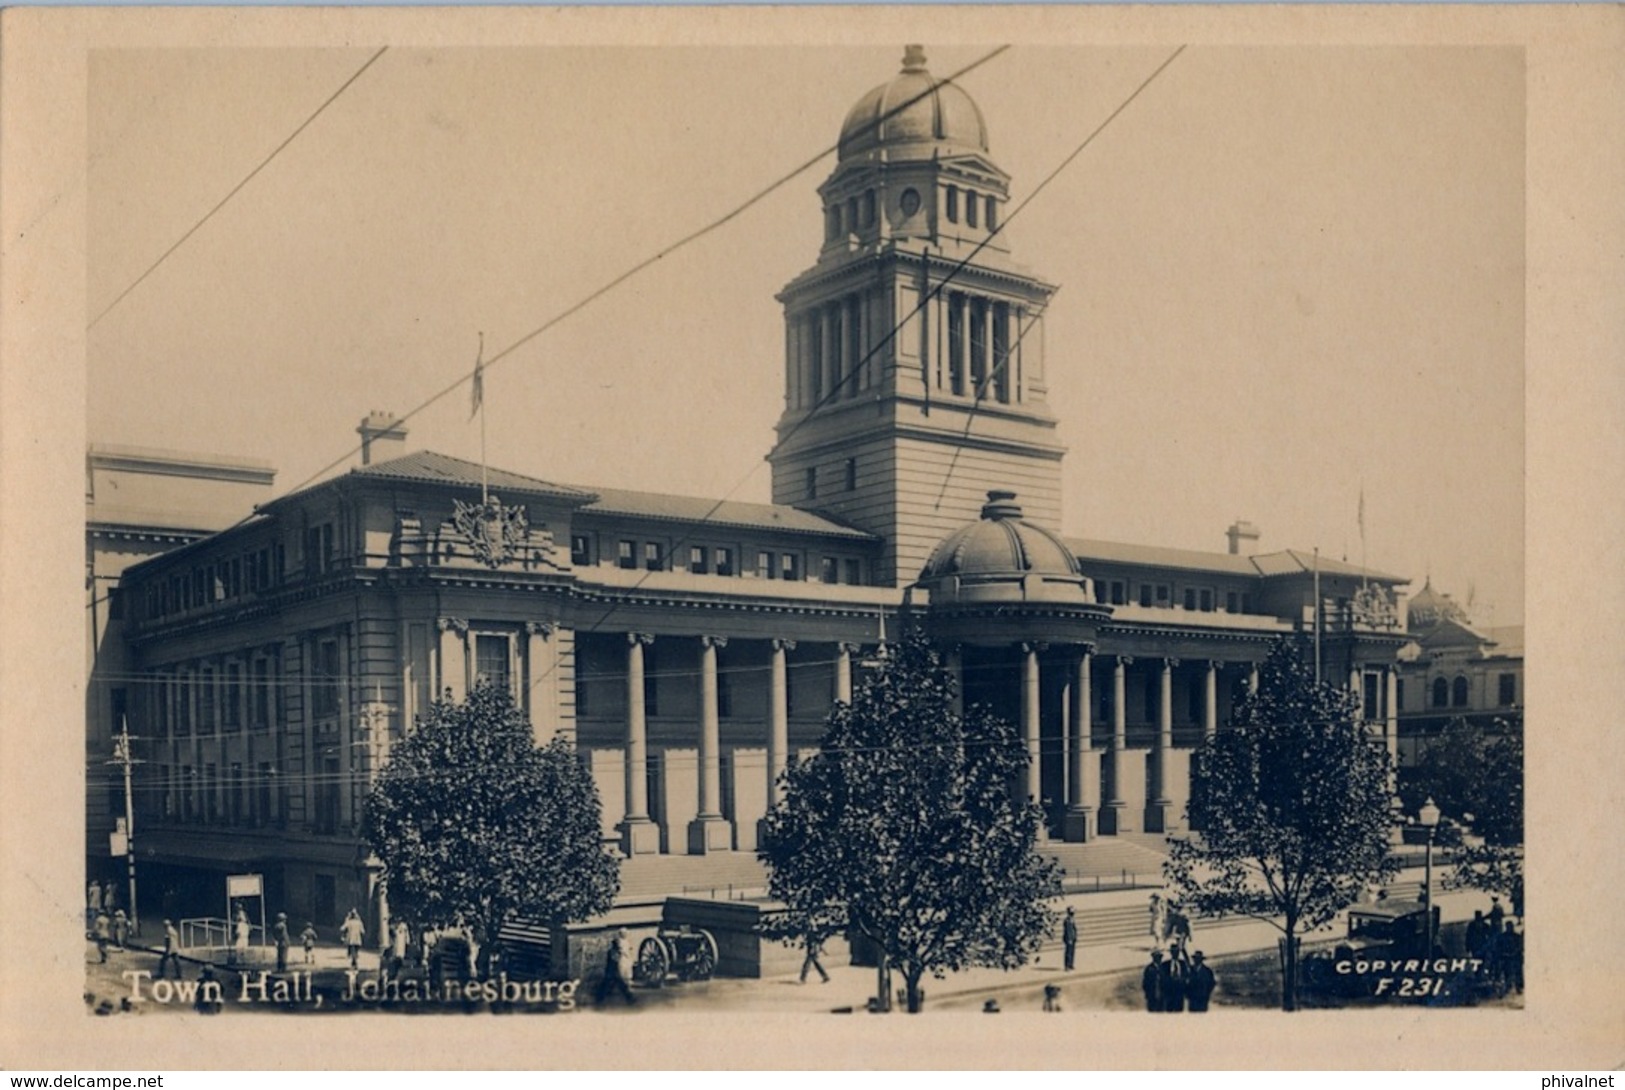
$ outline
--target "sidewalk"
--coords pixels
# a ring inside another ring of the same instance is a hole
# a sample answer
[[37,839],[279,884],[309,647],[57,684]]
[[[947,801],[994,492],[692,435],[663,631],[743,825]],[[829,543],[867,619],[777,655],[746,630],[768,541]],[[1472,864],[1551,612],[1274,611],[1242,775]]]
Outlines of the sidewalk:
[[[1152,944],[1148,933],[1126,941],[1078,946],[1073,970],[1063,970],[1063,953],[1058,938],[1045,945],[1033,961],[1015,971],[972,967],[939,980],[928,976],[922,981],[928,1011],[946,1006],[974,1009],[983,999],[997,997],[1004,1010],[1040,1010],[1044,985],[1063,985],[1140,970],[1148,961]],[[794,973],[760,979],[725,979],[638,991],[639,1000],[686,1010],[748,1010],[761,1013],[825,1013],[848,1008],[862,1014],[877,985],[875,968],[826,963],[831,982],[823,985],[814,971],[804,986]],[[1250,920],[1211,927],[1196,921],[1191,949],[1201,949],[1210,961],[1230,955],[1274,949],[1282,934],[1276,927],[1263,921]],[[1472,890],[1436,894],[1444,922],[1468,920],[1475,909],[1488,909],[1490,897]],[[1067,896],[1058,911],[1069,905],[1079,910],[1130,903],[1145,906],[1151,890],[1141,889]],[[1307,946],[1338,940],[1346,934],[1346,919],[1342,913],[1331,924],[1302,937]],[[893,970],[893,991],[904,988],[903,977]],[[626,1009],[612,1003],[610,1011]]]

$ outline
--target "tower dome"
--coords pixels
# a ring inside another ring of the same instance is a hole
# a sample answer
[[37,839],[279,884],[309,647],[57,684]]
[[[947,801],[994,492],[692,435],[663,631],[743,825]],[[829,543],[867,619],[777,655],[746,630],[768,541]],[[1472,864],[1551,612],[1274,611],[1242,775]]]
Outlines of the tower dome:
[[978,520],[953,531],[938,544],[922,571],[920,582],[931,589],[933,602],[1012,601],[1084,602],[1089,599],[1087,579],[1080,574],[1075,557],[1056,534],[1025,519],[1012,491],[992,490]]
[[907,45],[900,74],[866,93],[848,114],[841,131],[837,154],[841,161],[885,149],[891,157],[929,157],[934,153],[971,152],[985,154],[989,151],[986,126],[979,108],[967,93],[954,84],[938,80],[927,70],[923,46]]

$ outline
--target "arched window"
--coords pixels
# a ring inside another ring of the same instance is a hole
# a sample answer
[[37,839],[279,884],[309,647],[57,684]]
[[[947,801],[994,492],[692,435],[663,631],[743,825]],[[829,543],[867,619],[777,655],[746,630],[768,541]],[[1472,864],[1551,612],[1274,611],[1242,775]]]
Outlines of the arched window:
[[966,225],[974,229],[978,224],[978,198],[976,194],[967,190],[966,194],[965,209]]
[[1459,676],[1453,681],[1452,704],[1456,707],[1466,707],[1469,702],[1469,682],[1465,676]]
[[994,197],[990,195],[986,200],[986,215],[985,220],[986,226],[989,231],[995,230],[997,225],[997,205]]
[[959,192],[956,186],[947,186],[945,190],[945,214],[948,222],[958,222],[959,214]]
[[876,218],[876,194],[872,188],[865,191],[863,199],[863,208],[862,223],[865,228],[874,226]]
[[1445,678],[1439,677],[1432,683],[1432,706],[1436,708],[1448,707],[1449,697],[1449,683]]

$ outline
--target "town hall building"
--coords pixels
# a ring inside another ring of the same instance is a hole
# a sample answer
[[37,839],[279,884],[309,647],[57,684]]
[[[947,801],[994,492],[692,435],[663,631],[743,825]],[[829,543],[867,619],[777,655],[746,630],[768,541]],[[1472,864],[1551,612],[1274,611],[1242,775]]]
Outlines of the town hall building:
[[1047,391],[1080,378],[1047,358],[1042,314],[1056,288],[1017,263],[1000,233],[1012,182],[992,158],[984,116],[964,90],[933,78],[919,47],[909,47],[899,74],[859,99],[843,123],[835,169],[821,187],[825,241],[810,267],[784,287],[784,406],[771,452],[772,503],[718,501],[550,479],[545,466],[487,467],[406,445],[406,430],[384,415],[363,420],[364,464],[340,476],[257,504],[225,531],[189,534],[123,570],[116,586],[120,693],[91,700],[91,738],[108,736],[115,706],[143,742],[134,807],[151,895],[216,905],[224,873],[263,872],[272,901],[325,927],[373,897],[377,873],[357,835],[365,793],[391,749],[439,694],[462,695],[480,679],[511,689],[541,742],[565,735],[591,769],[603,803],[603,837],[629,858],[750,855],[787,763],[816,749],[832,702],[847,700],[870,659],[907,618],[923,623],[969,702],[985,704],[1017,724],[1032,757],[1025,793],[1043,805],[1052,841],[1083,845],[1181,827],[1193,747],[1223,725],[1277,639],[1314,639],[1323,676],[1350,687],[1374,736],[1396,746],[1403,579],[1290,549],[1260,551],[1260,531],[1239,519],[1213,553],[1061,537],[1064,455]]

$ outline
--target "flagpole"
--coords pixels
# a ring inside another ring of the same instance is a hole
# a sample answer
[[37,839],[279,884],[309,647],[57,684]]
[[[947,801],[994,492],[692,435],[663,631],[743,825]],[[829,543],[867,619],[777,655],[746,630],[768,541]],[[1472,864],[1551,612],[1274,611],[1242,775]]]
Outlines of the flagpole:
[[478,414],[480,419],[482,496],[482,506],[489,503],[488,481],[488,468],[486,442],[486,421],[483,407],[483,330],[479,334],[479,345],[472,383],[472,399],[474,412]]
[[1313,577],[1314,599],[1314,667],[1315,679],[1317,683],[1321,680],[1321,603],[1319,557],[1319,549],[1317,544],[1314,549],[1314,568]]

